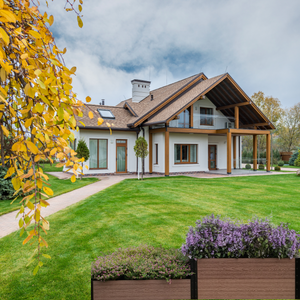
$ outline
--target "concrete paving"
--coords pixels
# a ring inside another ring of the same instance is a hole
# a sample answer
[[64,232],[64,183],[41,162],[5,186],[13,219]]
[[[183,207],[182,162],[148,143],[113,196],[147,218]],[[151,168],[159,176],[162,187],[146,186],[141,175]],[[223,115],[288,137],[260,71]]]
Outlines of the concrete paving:
[[[46,208],[42,208],[42,216],[46,217],[59,211],[71,205],[87,198],[90,196],[126,179],[133,178],[137,178],[137,175],[118,175],[116,176],[99,176],[100,181],[94,183],[89,185],[47,200],[51,204]],[[227,175],[228,174],[216,174],[208,172],[206,173],[199,173],[189,174],[183,175],[188,177],[203,178],[216,178],[248,176],[280,175],[291,174],[290,172],[269,172],[271,173],[264,172],[254,173],[256,172],[248,173],[243,173]],[[0,238],[18,230],[19,229],[18,222],[16,218],[17,211],[16,211],[0,216]],[[48,173],[62,179],[66,179],[70,177],[70,175],[66,173],[60,172],[50,172]],[[164,175],[159,175],[153,174],[151,175],[145,175],[144,178],[157,177],[164,177]]]

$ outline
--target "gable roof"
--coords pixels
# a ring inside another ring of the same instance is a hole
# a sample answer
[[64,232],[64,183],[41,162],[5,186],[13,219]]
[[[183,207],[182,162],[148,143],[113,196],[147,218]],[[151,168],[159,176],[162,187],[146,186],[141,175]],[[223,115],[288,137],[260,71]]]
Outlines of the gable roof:
[[[234,108],[233,104],[238,104],[239,108],[240,122],[242,126],[249,127],[254,123],[259,125],[258,127],[262,129],[275,129],[275,127],[238,85],[228,73],[224,74],[208,79],[202,72],[179,81],[151,91],[149,95],[139,102],[134,102],[130,99],[125,100],[114,106],[92,105],[87,105],[83,112],[83,118],[76,117],[77,125],[81,128],[85,128],[78,121],[84,122],[87,128],[96,128],[103,129],[113,125],[115,129],[129,130],[142,125],[148,126],[160,123],[168,123],[183,111],[201,98],[206,95],[213,104],[227,117],[234,117]],[[97,120],[100,116],[97,110],[99,108],[111,110],[115,117],[114,121],[105,119],[101,126],[97,126]],[[91,120],[88,116],[90,109],[94,114],[95,118]]]

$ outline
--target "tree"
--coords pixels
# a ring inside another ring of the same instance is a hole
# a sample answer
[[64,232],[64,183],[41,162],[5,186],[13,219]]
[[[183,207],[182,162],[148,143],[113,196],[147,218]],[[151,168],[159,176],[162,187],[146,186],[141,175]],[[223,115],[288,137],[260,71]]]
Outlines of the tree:
[[[76,150],[77,154],[76,156],[80,159],[84,158],[84,161],[87,161],[89,159],[90,155],[90,153],[85,141],[86,140],[80,139],[78,143],[77,149]],[[82,169],[83,167],[83,160],[82,163]],[[81,180],[82,178],[82,173],[81,175]]]
[[277,134],[278,138],[277,139],[278,144],[279,144],[282,151],[290,152],[295,149],[300,145],[300,103],[299,103],[288,109],[284,110],[282,120],[278,127]]
[[[26,195],[22,200],[21,208],[18,213],[21,237],[31,224],[35,225],[27,234],[22,244],[36,242],[37,247],[33,254],[33,260],[38,259],[33,272],[35,275],[43,264],[42,259],[51,257],[41,250],[48,246],[45,236],[49,227],[49,222],[41,214],[41,208],[50,205],[47,201],[42,199],[42,196],[48,197],[54,194],[47,181],[48,177],[39,166],[40,161],[46,159],[52,161],[51,157],[55,155],[62,161],[58,166],[65,165],[73,171],[72,181],[76,181],[76,175],[81,172],[82,168],[80,164],[83,160],[76,157],[76,152],[68,147],[68,140],[74,141],[74,135],[71,130],[78,129],[74,116],[82,116],[83,102],[79,100],[72,90],[72,77],[75,73],[77,67],[67,68],[63,62],[63,56],[66,52],[66,49],[61,50],[57,48],[52,34],[49,28],[54,22],[54,17],[46,13],[40,14],[39,5],[27,0],[0,0],[0,108],[1,162],[9,167],[5,178],[12,177],[12,183],[16,192]],[[66,11],[75,11],[79,27],[83,26],[80,13],[82,9],[82,0],[79,0],[78,13],[75,9],[75,1],[66,0]],[[10,150],[4,154],[4,137],[10,138],[13,142]],[[102,119],[98,117],[98,124],[103,123]],[[90,110],[89,117],[93,119],[93,114]],[[87,97],[85,102],[90,102],[91,98]]]
[[139,137],[136,141],[134,148],[135,154],[138,157],[142,158],[142,175],[141,179],[143,180],[144,161],[144,157],[145,159],[149,153],[148,149],[148,145],[147,142],[144,137]]
[[297,158],[294,162],[294,166],[296,166],[300,167],[300,150],[298,150],[298,154]]

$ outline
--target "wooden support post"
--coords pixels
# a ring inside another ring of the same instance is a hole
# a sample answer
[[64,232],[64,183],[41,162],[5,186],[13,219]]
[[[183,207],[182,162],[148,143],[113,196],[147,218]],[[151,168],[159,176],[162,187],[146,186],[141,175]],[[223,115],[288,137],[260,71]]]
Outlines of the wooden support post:
[[271,164],[270,165],[271,159],[271,136],[269,133],[266,137],[266,151],[267,167],[267,172],[270,172],[270,168]]
[[256,171],[257,171],[257,135],[253,135],[253,170]]
[[167,130],[165,133],[165,176],[169,176],[169,133]]
[[234,159],[233,163],[234,169],[238,168],[235,166],[237,166],[236,159],[237,156],[236,153],[237,155],[236,150],[236,144],[237,136],[233,136],[233,161]]
[[239,107],[237,106],[235,106],[235,128],[238,129],[239,129]]
[[227,174],[231,174],[231,151],[232,145],[231,141],[232,139],[232,135],[230,131],[230,128],[227,133]]
[[191,105],[189,109],[190,116],[189,121],[189,127],[192,128],[193,128],[194,121],[193,120],[193,105]]
[[149,173],[152,174],[153,160],[153,152],[152,137],[152,133],[149,133]]

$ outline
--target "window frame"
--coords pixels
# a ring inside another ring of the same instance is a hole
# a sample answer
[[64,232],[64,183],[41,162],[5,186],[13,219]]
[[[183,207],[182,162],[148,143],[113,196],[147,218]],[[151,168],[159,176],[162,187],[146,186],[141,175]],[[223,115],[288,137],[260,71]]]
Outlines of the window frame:
[[[214,112],[214,108],[212,107],[201,107],[199,108],[200,116],[200,126],[214,126],[214,117],[213,119]],[[210,116],[211,116],[212,120],[212,124],[207,124],[207,118],[205,118],[205,124],[202,124],[201,121],[201,109],[205,109],[205,113],[208,109],[211,109],[212,110],[212,114],[211,115],[206,113],[205,114],[205,115]]]
[[[179,164],[198,164],[198,144],[176,144],[178,143],[174,144],[174,149],[176,145],[179,145],[180,147],[180,162],[175,162],[175,154],[174,157],[174,164],[178,165]],[[188,146],[188,160],[187,162],[183,162],[182,159],[182,146]],[[196,146],[196,162],[191,162],[191,147],[189,146],[194,145]]]
[[[90,138],[89,141],[92,140],[97,140],[97,168],[91,168],[89,165],[89,170],[104,170],[108,169],[108,139],[102,139],[94,138]],[[102,168],[99,168],[99,140],[105,140],[106,142],[106,167]]]
[[155,161],[154,165],[158,165],[158,143],[155,143],[155,153],[154,151],[155,155]]
[[[105,109],[100,108],[98,109],[98,113],[99,113],[101,118],[104,119],[115,119],[115,117],[111,110],[109,109]],[[113,115],[111,117],[107,117],[106,115],[106,117],[101,114],[101,111],[107,111],[111,113],[109,114]]]
[[[190,115],[190,110],[188,109],[186,109],[178,115],[178,128],[190,128],[190,120],[191,116]],[[183,116],[183,122],[180,122],[180,117],[181,113]],[[179,125],[184,125],[182,126]],[[187,116],[188,114],[188,118]],[[187,119],[189,120],[186,120]]]

